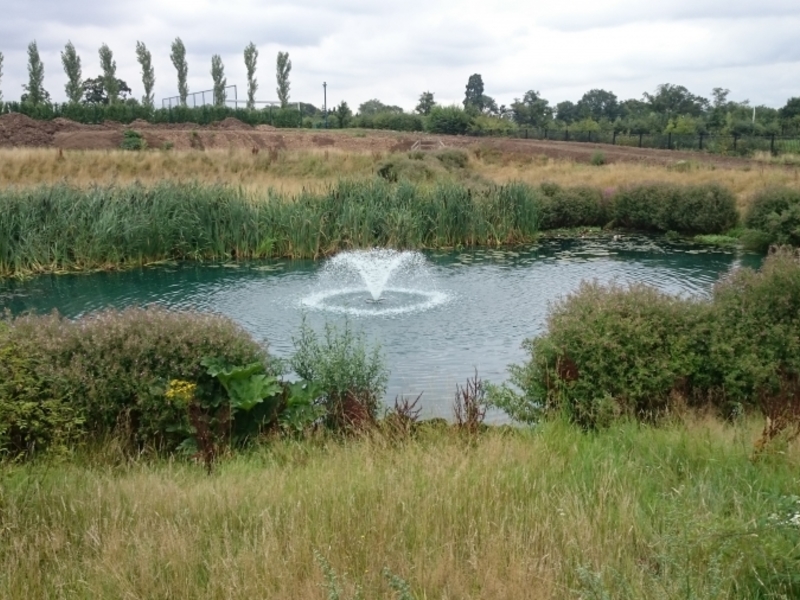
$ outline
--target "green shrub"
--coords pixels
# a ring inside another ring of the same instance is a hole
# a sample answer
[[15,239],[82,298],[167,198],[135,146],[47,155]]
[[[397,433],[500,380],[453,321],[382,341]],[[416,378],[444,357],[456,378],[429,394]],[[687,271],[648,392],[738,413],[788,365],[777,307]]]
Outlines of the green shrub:
[[470,115],[459,106],[434,106],[429,114],[426,118],[425,128],[428,132],[441,134],[460,135],[467,133],[471,120]]
[[444,174],[442,169],[436,165],[424,160],[424,156],[420,159],[411,158],[405,155],[398,154],[394,154],[378,165],[377,174],[382,178],[390,182],[396,182],[402,180],[413,182],[431,181],[438,175]]
[[725,392],[726,402],[754,406],[761,394],[777,394],[785,379],[800,375],[800,262],[795,255],[786,250],[779,250],[767,258],[761,270],[739,269],[715,287],[713,296],[714,312],[710,361],[714,366],[719,381]]
[[554,184],[542,184],[541,188],[542,194],[540,201],[540,226],[542,230],[605,225],[609,219],[607,203],[599,190],[587,187],[563,188]]
[[[208,406],[226,397],[225,390],[202,363],[204,358],[213,357],[232,365],[260,364],[271,374],[277,369],[265,352],[245,331],[226,318],[196,313],[178,313],[156,308],[140,309],[132,308],[121,311],[107,311],[72,322],[56,315],[20,317],[5,321],[2,348],[21,360],[5,363],[4,382],[20,381],[16,395],[7,393],[0,396],[0,402],[14,405],[19,394],[33,405],[31,411],[48,416],[49,422],[81,423],[81,431],[96,434],[115,432],[126,433],[133,443],[173,449],[192,435],[184,404],[169,401],[165,394],[172,381],[184,381],[196,386],[196,399]],[[7,406],[1,412],[6,431],[10,426],[15,438],[3,440],[14,450],[21,451],[20,444],[42,447],[52,443],[54,434],[36,420],[24,425]]]
[[602,166],[606,164],[606,160],[605,155],[602,151],[595,151],[592,155],[590,161],[592,165],[597,166]]
[[368,351],[363,335],[355,333],[347,321],[341,330],[330,324],[326,324],[324,335],[321,339],[304,320],[298,337],[294,339],[295,352],[290,361],[291,368],[302,378],[324,392],[328,424],[335,428],[358,427],[374,421],[388,380],[388,372],[383,355],[378,347]]
[[458,169],[462,169],[467,167],[469,160],[468,153],[464,150],[452,148],[437,151],[434,155],[448,170]]
[[120,146],[123,150],[137,150],[135,151],[146,149],[147,144],[141,133],[131,129],[126,129],[123,133],[123,139]]
[[715,184],[695,186],[681,186],[659,183],[631,187],[620,190],[613,196],[613,215],[616,225],[627,228],[654,231],[674,231],[684,234],[708,234],[721,233],[735,226],[738,220],[735,197],[730,191]]
[[771,244],[789,244],[795,246],[800,246],[800,190],[784,187],[772,187],[763,190],[755,195],[745,215],[744,222],[748,228],[762,232],[763,236],[759,241],[762,247]]

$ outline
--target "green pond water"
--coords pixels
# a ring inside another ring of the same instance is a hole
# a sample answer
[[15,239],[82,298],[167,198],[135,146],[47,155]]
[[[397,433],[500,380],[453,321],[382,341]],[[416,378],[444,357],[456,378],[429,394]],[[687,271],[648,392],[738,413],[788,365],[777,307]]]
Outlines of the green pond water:
[[56,309],[70,319],[109,307],[156,304],[173,308],[216,312],[231,317],[259,339],[267,342],[271,353],[286,357],[293,351],[292,336],[296,335],[304,313],[310,325],[320,331],[326,322],[341,324],[347,319],[372,342],[380,343],[391,371],[386,397],[389,404],[400,394],[416,397],[420,392],[424,416],[450,416],[456,386],[477,372],[482,378],[499,383],[507,378],[507,365],[524,360],[520,342],[543,331],[548,304],[576,289],[583,280],[643,282],[674,294],[707,296],[715,282],[740,266],[759,267],[762,256],[668,242],[662,238],[626,235],[617,240],[605,236],[588,239],[551,240],[511,250],[477,250],[422,253],[390,274],[380,302],[374,302],[356,269],[331,268],[330,261],[272,261],[226,264],[190,263],[161,265],[127,271],[86,274],[41,276],[24,281],[0,280],[0,311],[46,313]]

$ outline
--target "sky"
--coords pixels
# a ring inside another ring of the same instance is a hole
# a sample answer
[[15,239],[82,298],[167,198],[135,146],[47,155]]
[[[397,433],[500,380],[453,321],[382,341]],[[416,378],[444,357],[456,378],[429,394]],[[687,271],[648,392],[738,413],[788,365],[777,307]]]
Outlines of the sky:
[[247,97],[243,48],[251,41],[259,48],[257,100],[276,101],[275,63],[278,51],[289,52],[292,63],[290,99],[322,106],[325,81],[329,108],[344,100],[355,110],[363,102],[372,98],[413,111],[422,92],[431,91],[440,104],[462,103],[469,75],[481,73],[486,94],[505,106],[534,89],[553,104],[566,100],[577,101],[589,89],[601,88],[614,92],[621,100],[640,97],[662,83],[682,84],[695,94],[710,98],[714,86],[731,90],[729,99],[780,108],[791,97],[800,96],[800,0],[560,0],[556,1],[506,0],[497,4],[472,0],[191,0],[83,0],[0,0],[0,51],[5,55],[0,89],[5,100],[18,100],[27,77],[27,45],[36,40],[45,68],[45,87],[56,102],[65,100],[65,77],[59,54],[70,39],[81,57],[84,78],[101,74],[98,48],[105,42],[113,51],[119,77],[127,82],[137,98],[144,92],[135,52],[136,40],[144,42],[154,58],[156,104],[177,93],[177,76],[169,57],[171,41],[180,36],[187,49],[189,92],[211,89],[211,55],[221,54],[228,83],[237,85],[239,98]]

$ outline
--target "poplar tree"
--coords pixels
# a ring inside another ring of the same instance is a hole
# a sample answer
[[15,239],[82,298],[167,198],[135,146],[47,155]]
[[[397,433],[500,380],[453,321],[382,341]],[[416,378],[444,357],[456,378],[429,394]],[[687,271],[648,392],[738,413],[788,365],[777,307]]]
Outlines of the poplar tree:
[[173,64],[176,69],[178,78],[178,89],[181,105],[186,106],[188,93],[187,77],[188,75],[188,67],[186,59],[186,49],[181,39],[177,36],[171,46],[171,53],[170,57]]
[[292,66],[288,52],[278,52],[277,59],[277,71],[276,75],[277,81],[277,95],[282,107],[288,106],[290,85],[289,76]]
[[23,96],[23,102],[29,102],[32,104],[37,105],[49,98],[49,94],[43,89],[44,67],[40,57],[36,41],[35,40],[28,45],[28,71],[29,79],[27,84],[23,85],[23,89],[27,92]]
[[77,53],[75,48],[70,40],[66,45],[64,51],[61,52],[62,65],[68,80],[65,86],[65,93],[70,103],[76,104],[80,102],[83,94],[82,79],[81,60]]
[[255,78],[256,65],[258,56],[258,51],[255,45],[251,41],[244,51],[244,57],[247,73],[247,81],[248,85],[247,90],[248,97],[247,104],[248,109],[255,109],[255,94],[258,88],[257,80]]
[[142,98],[142,104],[147,108],[154,109],[154,98],[153,91],[155,80],[151,54],[147,49],[144,43],[137,41],[136,46],[136,51],[137,59],[141,67],[142,80],[145,93]]
[[224,67],[220,55],[216,54],[212,56],[211,65],[211,73],[213,81],[213,88],[214,106],[225,106],[226,94],[225,88],[227,82],[224,74]]
[[108,98],[109,104],[114,104],[118,101],[120,89],[119,83],[116,77],[116,63],[113,59],[113,53],[107,45],[103,44],[99,50],[104,88]]

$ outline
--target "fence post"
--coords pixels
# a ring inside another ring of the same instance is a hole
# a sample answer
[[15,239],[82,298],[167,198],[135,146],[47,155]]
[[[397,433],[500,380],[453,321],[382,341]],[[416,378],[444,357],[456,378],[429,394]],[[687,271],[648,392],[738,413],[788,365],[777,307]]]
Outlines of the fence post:
[[640,132],[639,137],[638,147],[641,148],[642,146],[642,142],[643,134],[644,133]]
[[525,139],[528,139],[529,135],[528,137],[528,128],[525,128]]
[[569,140],[569,133],[568,128],[565,128],[564,142]]
[[733,136],[733,147],[734,151],[738,149],[737,148],[738,134],[734,133]]
[[699,137],[699,150],[703,151],[703,138],[704,134],[700,132]]
[[545,127],[544,132],[543,139],[546,140],[548,139],[548,129],[546,128]]
[[672,148],[672,137],[671,132],[668,132],[668,149],[671,150]]
[[770,151],[773,156],[776,155],[775,146],[775,136],[774,132],[771,136],[770,145]]

